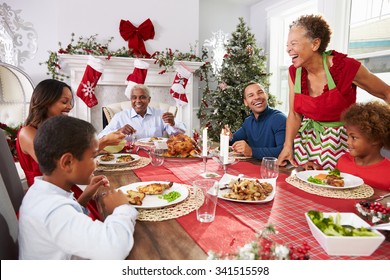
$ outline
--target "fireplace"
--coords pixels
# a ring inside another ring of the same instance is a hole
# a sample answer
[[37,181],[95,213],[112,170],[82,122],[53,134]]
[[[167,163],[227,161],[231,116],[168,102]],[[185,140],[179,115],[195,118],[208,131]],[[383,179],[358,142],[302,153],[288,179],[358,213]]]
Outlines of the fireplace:
[[[129,74],[133,72],[134,66],[134,58],[129,58],[111,57],[110,60],[106,60],[103,73],[95,90],[95,94],[99,103],[95,106],[89,109],[86,105],[79,97],[75,96],[75,105],[71,115],[87,121],[91,122],[99,132],[102,128],[102,106],[109,104],[128,100],[124,94],[126,86],[126,79]],[[176,103],[169,93],[169,90],[173,82],[175,76],[175,72],[167,72],[163,74],[157,74],[163,69],[154,63],[154,59],[141,59],[150,64],[145,83],[150,88],[151,100],[151,106],[156,103],[163,102],[168,104],[175,105]],[[191,136],[192,130],[199,127],[199,120],[196,115],[199,109],[200,99],[198,88],[199,79],[192,74],[186,86],[186,91],[188,104],[182,106],[178,106],[177,121],[184,122],[187,127],[187,135]],[[75,93],[83,76],[88,59],[87,55],[69,55],[63,54],[58,55],[63,72],[70,77],[69,83]],[[189,69],[196,70],[203,64],[199,62],[184,62]],[[180,62],[175,62],[176,66]]]

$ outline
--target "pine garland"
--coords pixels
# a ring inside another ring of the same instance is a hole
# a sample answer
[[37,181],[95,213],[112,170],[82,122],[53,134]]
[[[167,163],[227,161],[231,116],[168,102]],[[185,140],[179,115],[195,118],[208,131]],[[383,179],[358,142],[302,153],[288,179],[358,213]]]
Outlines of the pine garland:
[[[108,48],[114,37],[112,37],[104,43],[97,42],[97,38],[98,34],[93,35],[85,38],[80,36],[76,42],[75,33],[72,33],[70,43],[63,47],[61,42],[59,42],[59,51],[49,51],[49,57],[47,61],[41,63],[39,65],[46,64],[48,70],[47,75],[48,75],[55,79],[63,81],[66,78],[70,77],[61,72],[61,67],[58,54],[81,55],[85,55],[106,56],[107,60],[113,57],[136,57],[131,50],[124,47],[114,51],[113,51]],[[192,47],[189,53],[183,53],[178,50],[172,51],[172,49],[168,48],[164,51],[156,51],[151,57],[159,67],[163,68],[160,74],[174,70],[173,67],[175,61],[186,61],[203,62],[203,57],[207,50],[202,50],[203,54],[202,58],[198,57],[194,54],[195,52]],[[198,70],[193,74],[200,76],[200,80],[205,79],[212,66],[207,62]]]

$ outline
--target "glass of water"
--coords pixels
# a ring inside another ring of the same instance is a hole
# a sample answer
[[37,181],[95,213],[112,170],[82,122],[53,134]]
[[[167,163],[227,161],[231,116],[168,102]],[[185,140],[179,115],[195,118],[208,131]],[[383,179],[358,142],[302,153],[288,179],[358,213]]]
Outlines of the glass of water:
[[218,198],[219,185],[218,181],[211,179],[202,179],[200,180],[195,180],[193,183],[194,192],[198,208],[197,207],[196,212],[197,220],[200,222],[208,223],[213,221],[215,218],[216,207]]
[[164,157],[163,155],[166,150],[165,149],[161,149],[157,148],[154,146],[152,146],[149,153],[149,156],[151,160],[151,164],[154,166],[159,166],[163,165],[164,161]]

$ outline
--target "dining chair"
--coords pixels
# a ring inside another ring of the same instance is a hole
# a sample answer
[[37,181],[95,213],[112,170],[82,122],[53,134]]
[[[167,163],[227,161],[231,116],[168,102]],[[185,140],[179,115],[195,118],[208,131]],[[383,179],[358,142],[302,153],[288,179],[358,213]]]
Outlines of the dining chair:
[[0,176],[0,260],[14,260],[18,259],[18,223],[16,215],[4,182],[2,176]]
[[27,73],[15,66],[0,61],[0,121],[10,126],[16,126],[22,123],[26,119],[28,112],[31,98],[34,87],[32,80]]
[[9,197],[16,214],[18,212],[24,195],[24,191],[23,186],[18,173],[15,163],[8,145],[4,131],[0,129],[0,152],[1,156],[0,165],[0,173]]

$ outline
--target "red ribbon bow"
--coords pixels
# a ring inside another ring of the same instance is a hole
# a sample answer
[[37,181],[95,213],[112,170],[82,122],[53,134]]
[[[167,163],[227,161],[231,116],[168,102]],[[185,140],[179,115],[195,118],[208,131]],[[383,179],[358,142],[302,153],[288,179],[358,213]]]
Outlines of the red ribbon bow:
[[145,46],[143,42],[149,39],[153,39],[155,34],[153,25],[150,19],[146,19],[137,29],[130,21],[121,20],[119,30],[122,37],[125,41],[128,41],[128,46],[133,52],[137,57],[143,56],[150,59],[150,54],[146,51]]

